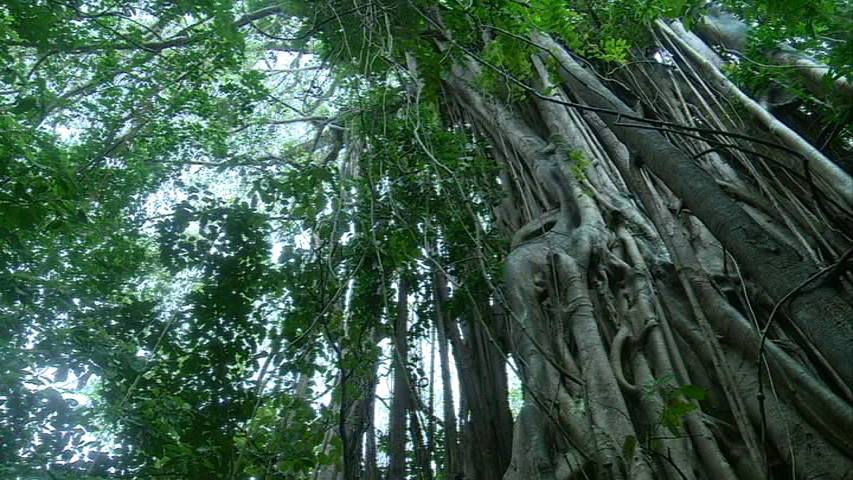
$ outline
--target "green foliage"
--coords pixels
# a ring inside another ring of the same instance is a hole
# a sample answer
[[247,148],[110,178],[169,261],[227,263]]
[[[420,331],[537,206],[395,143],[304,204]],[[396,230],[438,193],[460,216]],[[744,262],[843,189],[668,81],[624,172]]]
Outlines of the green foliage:
[[586,173],[588,169],[592,164],[592,160],[581,150],[576,149],[569,152],[569,157],[571,164],[570,168],[573,176],[576,180],[582,181],[586,179]]
[[660,379],[653,385],[646,386],[647,394],[654,394],[655,391],[660,392],[664,401],[664,408],[661,413],[660,424],[668,429],[672,434],[677,435],[681,429],[684,416],[698,409],[698,402],[706,400],[707,396],[707,392],[704,388],[694,385],[689,384],[676,387],[672,386],[669,379]]
[[[741,62],[732,72],[734,79],[761,98],[773,89],[784,87],[786,93],[791,95],[790,101],[800,100],[808,108],[835,122],[844,122],[851,104],[843,93],[836,91],[834,80],[841,77],[851,78],[853,70],[853,6],[849,2],[785,0],[781,1],[760,1],[754,2],[730,1],[722,2],[726,8],[751,25],[749,33],[749,42],[745,52],[746,60]],[[777,65],[771,55],[778,50],[780,43],[809,55],[830,68],[822,87],[828,92],[828,99],[816,99],[806,86],[802,77],[795,69]]]
[[562,0],[536,0],[531,3],[528,15],[533,27],[544,32],[551,34],[563,40],[573,47],[581,47],[589,41],[588,33],[583,28],[584,18],[582,13],[570,8],[569,3]]
[[[339,461],[343,448],[340,438],[326,435],[339,427],[338,402],[359,397],[386,356],[381,345],[391,329],[398,279],[408,277],[418,321],[411,324],[410,343],[430,334],[435,311],[429,289],[431,270],[439,267],[453,279],[453,294],[445,310],[455,318],[490,309],[508,245],[494,224],[494,207],[504,199],[496,181],[499,166],[462,115],[449,109],[443,82],[453,64],[475,53],[483,67],[479,85],[504,100],[521,101],[533,73],[531,56],[541,53],[526,40],[534,30],[547,33],[595,63],[625,64],[647,41],[647,23],[662,16],[695,15],[697,0],[564,1],[560,0],[325,2],[249,0],[108,1],[10,0],[0,6],[0,392],[0,476],[12,478],[68,478],[225,478],[303,478]],[[833,75],[849,73],[850,44],[826,40],[850,36],[842,6],[819,1],[813,20],[794,20],[806,6],[799,0],[780,6],[758,1],[754,15],[769,19],[757,42],[770,43],[787,36],[833,65]],[[674,432],[705,394],[700,388],[658,386],[666,399],[659,423]],[[320,85],[333,75],[318,69],[292,81],[282,71],[302,69],[301,56],[335,66],[339,91],[326,96]],[[571,174],[583,181],[592,161],[579,151],[569,153]],[[423,88],[416,100],[411,92],[412,79],[399,67],[410,63]],[[345,371],[350,382],[325,396],[313,383],[334,385]],[[428,377],[414,353],[409,370],[418,382]],[[280,128],[295,116],[312,117],[290,131]],[[436,34],[432,24],[440,18],[453,38]],[[636,453],[637,441],[621,445],[626,459]],[[572,408],[582,414],[587,406],[580,400]]]
[[629,54],[629,45],[626,40],[619,38],[609,38],[604,40],[600,53],[595,55],[605,61],[623,64],[627,62]]
[[[255,103],[267,95],[263,76],[243,69],[244,33],[234,28],[235,10],[232,1],[157,3],[151,6],[165,24],[183,17],[209,18],[186,31],[193,39],[184,49],[155,53],[136,45],[157,41],[140,23],[124,20],[141,11],[117,9],[106,15],[88,15],[102,6],[51,2],[7,2],[0,9],[0,39],[3,43],[0,116],[0,319],[2,326],[0,389],[8,393],[0,426],[0,462],[8,467],[4,474],[35,472],[58,460],[75,461],[74,468],[100,476],[108,472],[151,470],[194,472],[195,478],[208,478],[231,464],[235,450],[232,431],[251,413],[254,398],[242,383],[251,368],[247,358],[266,337],[268,324],[255,308],[278,283],[269,275],[269,231],[265,220],[244,205],[180,203],[162,241],[161,256],[157,256],[140,202],[182,167],[179,156],[225,158],[233,147],[227,133],[252,115]],[[190,293],[174,296],[183,271],[206,276]],[[195,238],[178,227],[190,217],[203,228]]]
[[525,90],[518,85],[515,81],[523,81],[528,79],[533,71],[530,56],[534,53],[529,45],[502,36],[497,38],[488,45],[483,55],[483,59],[496,67],[498,71],[491,69],[484,70],[480,78],[480,86],[486,91],[500,94],[502,89],[506,89],[506,94],[510,100],[521,100],[526,94]]

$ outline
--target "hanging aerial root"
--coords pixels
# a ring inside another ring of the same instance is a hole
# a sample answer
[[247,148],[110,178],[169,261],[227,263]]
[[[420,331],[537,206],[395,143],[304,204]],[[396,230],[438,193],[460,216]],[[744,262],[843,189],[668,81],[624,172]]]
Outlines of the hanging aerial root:
[[626,379],[622,365],[622,351],[631,336],[629,327],[626,325],[622,325],[617,332],[613,339],[610,351],[610,363],[617,381],[624,392],[625,391],[633,395],[637,395],[641,392],[637,386],[631,383]]
[[623,324],[619,329],[614,337],[610,350],[610,362],[617,380],[621,388],[632,395],[637,395],[641,393],[641,389],[637,386],[628,381],[625,377],[623,366],[623,350],[627,348],[638,349],[644,342],[652,328],[658,326],[657,322],[652,321],[644,325],[640,334],[636,337],[632,336],[630,328],[627,324]]
[[706,75],[721,92],[735,99],[749,111],[757,120],[761,122],[773,133],[801,156],[807,163],[807,168],[812,169],[823,182],[826,189],[838,198],[841,204],[849,211],[853,206],[853,179],[845,172],[795,132],[778,120],[769,112],[745,94],[717,68],[679,36],[662,20],[656,20],[655,25],[658,30],[675,42]]

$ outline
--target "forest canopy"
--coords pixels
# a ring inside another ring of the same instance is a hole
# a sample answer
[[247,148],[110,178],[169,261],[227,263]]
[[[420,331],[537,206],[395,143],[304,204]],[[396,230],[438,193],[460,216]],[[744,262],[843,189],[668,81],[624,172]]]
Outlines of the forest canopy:
[[853,3],[844,0],[7,0],[0,2],[0,479],[566,480],[575,479],[853,479]]

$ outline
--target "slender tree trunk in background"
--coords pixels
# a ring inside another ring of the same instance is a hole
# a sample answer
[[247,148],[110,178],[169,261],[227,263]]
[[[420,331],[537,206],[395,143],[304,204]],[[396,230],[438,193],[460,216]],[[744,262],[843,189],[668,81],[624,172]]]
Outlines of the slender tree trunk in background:
[[[343,334],[339,354],[340,385],[329,408],[339,414],[336,435],[330,432],[324,442],[326,451],[330,453],[335,435],[340,440],[342,453],[341,461],[318,468],[317,479],[322,480],[379,480],[381,476],[377,463],[376,433],[374,411],[380,354],[378,346],[386,336],[374,326],[382,316],[383,285],[379,281],[381,266],[374,255],[366,254],[359,264],[365,271],[372,271],[374,275],[365,280],[348,284],[348,293],[351,297],[351,309],[346,309],[345,295],[340,295],[336,303],[342,319],[341,329]],[[345,229],[341,219],[343,210],[349,204],[351,193],[342,184],[339,196],[333,201],[333,212],[334,226],[332,234],[334,241],[330,250],[336,255],[340,254],[340,239]],[[358,177],[361,166],[361,145],[356,141],[351,142],[340,167],[341,177],[345,179]],[[357,217],[352,226],[357,233],[361,233],[364,227]],[[341,150],[337,145],[332,151],[336,156]],[[330,273],[334,262],[331,257],[328,261]]]
[[[359,352],[342,349],[342,355],[348,355],[351,362],[353,357],[360,357],[363,363],[356,368],[341,368],[341,385],[328,408],[337,413],[337,428],[330,429],[324,441],[326,453],[332,452],[334,439],[339,439],[342,447],[342,456],[338,462],[318,468],[317,480],[358,480],[362,478],[371,479],[370,475],[378,476],[376,465],[375,433],[373,423],[373,413],[378,363],[374,354],[365,350],[371,348],[370,342],[359,346]],[[372,333],[369,340],[377,343],[382,339],[378,334]],[[366,442],[367,450],[365,448],[365,435],[369,435]]]
[[362,399],[351,398],[362,393],[360,389],[366,386],[352,377],[352,372],[348,372],[340,389],[342,397],[339,413],[339,433],[343,449],[343,480],[356,480],[360,474],[361,468],[360,463],[362,456],[362,452],[360,439],[366,426],[364,422],[366,414],[364,407],[367,403]]
[[367,429],[365,437],[365,457],[364,462],[365,464],[363,476],[364,480],[380,480],[381,475],[377,463],[377,455],[376,432],[374,409],[375,409],[375,390],[376,384],[374,381],[370,404],[367,410],[368,414],[367,420]]
[[393,362],[394,369],[393,394],[389,416],[389,457],[388,480],[404,480],[406,476],[406,422],[410,401],[410,389],[406,364],[408,356],[407,333],[408,309],[408,280],[404,275],[399,279],[396,317],[395,318],[393,344]]
[[[316,465],[313,478],[315,480],[343,480],[342,462],[336,462],[330,465]],[[324,454],[331,455],[334,450],[333,449],[332,440],[340,434],[334,429],[329,429],[326,433],[322,445]],[[337,406],[333,404],[332,406]]]
[[[375,359],[364,365],[360,366],[358,373],[351,374],[347,381],[348,385],[341,388],[349,388],[350,392],[349,399],[342,407],[341,412],[344,416],[341,420],[341,429],[342,443],[345,447],[344,468],[344,480],[357,480],[362,478],[362,473],[366,470],[375,470],[375,437],[368,438],[368,447],[373,440],[373,452],[363,452],[364,437],[373,427],[373,413],[378,363]],[[376,342],[380,340],[379,336],[374,334],[370,340]],[[367,467],[363,468],[362,463],[364,457]]]
[[444,464],[444,473],[446,478],[455,479],[461,472],[461,466],[457,434],[457,420],[453,395],[453,383],[450,372],[449,341],[447,331],[449,322],[446,310],[448,295],[447,280],[442,272],[433,272],[433,291],[436,316],[435,322],[439,347],[439,356],[442,384],[443,426],[445,455]]
[[450,322],[447,329],[453,348],[459,382],[461,400],[460,419],[461,465],[456,465],[457,471],[461,470],[466,478],[496,478],[505,471],[510,457],[512,436],[512,419],[509,409],[506,374],[504,368],[505,360],[497,346],[492,342],[491,333],[486,331],[486,325],[491,325],[497,331],[501,331],[493,321],[488,305],[473,305],[471,312],[457,322]]
[[430,332],[429,363],[430,363],[428,381],[427,404],[425,408],[425,412],[427,420],[427,427],[425,445],[427,457],[430,463],[430,470],[432,470],[431,465],[434,461],[440,465],[440,459],[436,458],[437,447],[436,440],[437,418],[435,408],[435,400],[436,390],[434,387],[436,383],[436,347],[437,343],[436,336],[435,322],[433,322]]
[[481,316],[475,321],[461,323],[468,351],[464,356],[471,362],[460,376],[463,382],[472,380],[467,389],[463,389],[467,398],[468,412],[463,412],[462,435],[466,446],[465,453],[467,470],[472,478],[487,478],[505,471],[510,458],[512,434],[512,419],[509,408],[507,382],[505,370],[505,359],[493,343],[485,328],[493,328],[498,331],[488,305],[481,305],[479,311],[472,312],[474,317]]
[[[378,345],[386,338],[384,334],[374,330],[364,348],[366,355],[360,360],[369,362],[366,366],[360,367],[366,372],[361,380],[362,390],[358,399],[359,404],[356,410],[358,414],[357,421],[358,428],[350,438],[351,443],[363,444],[363,467],[359,459],[355,459],[355,465],[361,467],[361,479],[366,480],[380,480],[381,474],[377,464],[377,435],[375,421],[376,388],[378,383],[379,353]],[[353,314],[363,314],[373,318],[378,318],[381,310],[381,296],[378,289],[374,289],[375,285],[368,285],[366,294],[370,299],[367,304],[371,307],[365,312],[353,312]]]
[[[340,460],[316,468],[315,480],[357,480],[359,475],[362,456],[361,437],[366,427],[365,403],[370,400],[363,397],[362,387],[365,380],[370,381],[357,373],[355,369],[346,367],[352,357],[358,356],[364,345],[351,344],[340,338],[334,347],[338,369],[338,387],[328,408],[336,414],[337,423],[336,428],[328,430],[324,439],[324,453],[329,454],[334,450],[334,439],[340,440],[342,453]],[[340,240],[343,233],[343,227],[339,222],[341,212],[347,205],[349,198],[349,192],[341,187],[331,205],[333,222],[328,256],[322,260],[324,273],[331,277],[337,276],[336,266],[340,260]],[[342,178],[349,179],[353,173],[353,166],[358,157],[355,150],[344,157],[340,165],[339,173]],[[330,300],[332,304],[331,310],[345,317],[346,308],[343,296]],[[340,144],[334,146],[327,156],[330,161],[336,160],[340,153]],[[348,337],[347,326],[342,325],[342,337]]]
[[430,455],[427,449],[422,426],[418,413],[420,409],[417,408],[413,405],[409,412],[409,424],[410,436],[413,444],[414,456],[414,464],[416,472],[415,477],[418,480],[432,480],[433,476]]

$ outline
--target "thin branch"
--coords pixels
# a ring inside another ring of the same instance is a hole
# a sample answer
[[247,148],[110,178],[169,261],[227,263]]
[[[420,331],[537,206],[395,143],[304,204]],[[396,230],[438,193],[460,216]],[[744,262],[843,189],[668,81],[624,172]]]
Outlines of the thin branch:
[[[199,43],[203,40],[204,36],[180,36],[161,41],[139,43],[131,40],[123,34],[105,26],[101,25],[124,39],[128,43],[104,43],[65,47],[56,47],[51,50],[63,53],[86,54],[106,50],[144,50],[157,53],[167,49],[186,46]],[[247,25],[256,20],[284,12],[281,6],[270,6],[247,14],[235,21],[232,25],[237,28]],[[14,46],[35,48],[38,46],[28,42],[13,41],[3,43],[8,46]]]
[[[621,119],[626,119],[658,126],[669,127],[673,129],[701,133],[722,135],[756,143],[784,151],[800,159],[807,165],[807,159],[800,153],[784,145],[743,134],[722,130],[689,126],[673,122],[657,119],[651,119],[613,109],[591,106],[584,104],[563,100],[559,98],[545,95],[517,78],[511,73],[490,62],[452,39],[447,40],[475,60],[493,70],[524,90],[539,99],[584,111],[589,111],[602,114],[614,116]],[[538,44],[532,40],[524,39],[525,42],[542,50],[550,55],[554,56],[552,52],[544,46]],[[498,29],[496,30],[508,34],[515,38],[521,38],[514,34]],[[625,123],[623,126],[639,128],[643,127]],[[429,20],[435,25],[434,21]]]
[[234,134],[247,129],[251,127],[258,126],[280,125],[284,125],[298,123],[310,123],[315,124],[319,122],[327,123],[332,121],[335,119],[325,116],[312,116],[308,117],[294,118],[290,119],[276,120],[254,123],[248,123],[232,130],[228,133]]
[[331,16],[317,22],[313,26],[303,33],[294,37],[283,37],[266,32],[250,21],[248,23],[256,32],[269,39],[286,42],[304,40],[317,32],[323,26],[339,18],[340,15],[348,15],[356,12],[368,6],[372,6],[372,3],[366,3],[347,10],[336,15]]

